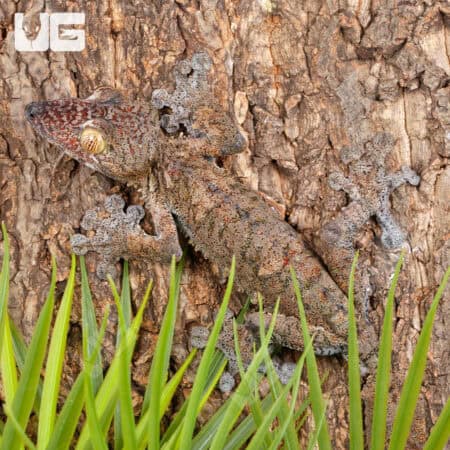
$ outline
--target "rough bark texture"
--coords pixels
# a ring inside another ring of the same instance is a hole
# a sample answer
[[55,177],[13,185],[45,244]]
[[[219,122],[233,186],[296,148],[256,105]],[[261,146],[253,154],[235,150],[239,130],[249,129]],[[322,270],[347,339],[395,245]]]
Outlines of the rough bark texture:
[[[48,12],[84,11],[86,15],[86,50],[78,53],[21,53],[14,51],[14,12],[45,11],[43,2],[5,0],[0,7],[0,217],[8,227],[12,246],[10,313],[28,337],[33,328],[49,284],[50,254],[56,255],[61,289],[69,271],[70,236],[78,231],[83,211],[103,203],[106,193],[122,192],[131,203],[138,201],[135,194],[65,157],[59,164],[57,150],[37,140],[23,118],[24,105],[34,100],[89,95],[97,85],[110,85],[120,89],[130,98],[149,98],[153,89],[174,86],[170,74],[176,61],[202,48],[213,57],[213,88],[221,103],[233,111],[248,141],[248,150],[223,162],[249,185],[270,197],[290,222],[313,246],[321,228],[336,217],[349,200],[344,192],[332,189],[328,183],[330,173],[349,173],[348,151],[368,146],[378,132],[391,133],[395,142],[385,161],[388,171],[396,171],[403,165],[412,167],[422,177],[419,187],[404,185],[392,193],[390,200],[394,217],[407,235],[405,265],[399,281],[394,341],[392,403],[396,403],[420,327],[438,283],[449,263],[450,133],[450,29],[450,8],[445,1],[331,0],[222,0],[135,1],[115,0],[95,2],[45,1]],[[450,392],[450,299],[448,292],[441,304],[435,325],[425,381],[408,449],[420,448]],[[181,309],[173,361],[176,367],[187,354],[187,331],[192,324],[210,324],[223,290],[207,261],[191,251],[183,279]],[[370,301],[369,321],[379,326],[388,285],[399,251],[387,251],[381,243],[381,228],[374,218],[358,229],[355,245],[361,249],[361,265],[367,272],[373,292]],[[153,301],[148,311],[134,369],[135,384],[143,385],[167,297],[168,267],[131,262],[131,280],[138,301],[149,278],[156,280]],[[331,371],[325,387],[329,401],[328,415],[335,448],[347,448],[348,428],[345,363],[332,358],[321,358],[321,367]],[[80,302],[75,303],[70,334],[71,360],[67,365],[67,388],[78,370],[77,357],[80,353]],[[105,283],[95,278],[96,255],[87,257],[99,317],[111,299]],[[370,423],[374,375],[369,373],[364,384],[366,424]],[[104,351],[112,350],[114,323],[111,319],[109,346]],[[340,276],[345,278],[350,267],[343,267]]]

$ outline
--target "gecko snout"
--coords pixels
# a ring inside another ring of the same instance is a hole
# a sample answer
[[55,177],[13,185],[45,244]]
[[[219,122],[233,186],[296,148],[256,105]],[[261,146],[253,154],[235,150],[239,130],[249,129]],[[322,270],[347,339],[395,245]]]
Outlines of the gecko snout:
[[42,114],[44,112],[45,106],[42,102],[32,102],[25,107],[25,115],[27,119],[27,120],[31,121]]

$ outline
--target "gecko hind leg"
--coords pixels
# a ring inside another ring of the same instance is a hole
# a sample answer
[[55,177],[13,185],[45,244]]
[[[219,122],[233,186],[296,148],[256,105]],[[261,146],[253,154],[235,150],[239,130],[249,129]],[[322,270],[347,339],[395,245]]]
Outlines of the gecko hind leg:
[[[233,314],[228,311],[217,344],[217,348],[222,351],[228,360],[228,371],[224,373],[219,383],[219,387],[222,392],[230,392],[234,386],[234,376],[239,372],[234,342],[233,323]],[[278,314],[272,338],[272,343],[269,348],[271,355],[275,346],[285,347],[295,350],[303,350],[304,346],[300,325],[300,321],[297,317]],[[245,369],[251,362],[259,344],[259,313],[251,313],[246,315],[245,322],[237,326],[238,340],[243,365]],[[347,352],[346,342],[327,332],[322,327],[309,325],[309,331],[314,337],[314,352],[319,356],[342,355],[345,359]],[[272,357],[274,368],[283,384],[288,382],[295,368],[295,364],[288,362],[280,362]],[[198,326],[191,329],[191,347],[205,348],[209,332],[205,327]],[[268,328],[272,317],[272,313],[263,313],[264,327]],[[263,364],[258,371],[266,372]]]
[[179,243],[175,223],[169,211],[161,205],[152,202],[149,206],[154,224],[156,235],[152,236],[146,233],[139,225],[145,214],[143,207],[138,205],[129,206],[124,212],[125,203],[120,196],[113,195],[106,198],[104,208],[97,208],[87,211],[81,223],[81,227],[87,231],[95,231],[94,237],[88,237],[82,234],[75,234],[71,239],[72,248],[75,254],[83,255],[90,251],[98,253],[102,256],[102,260],[97,269],[97,275],[104,280],[108,274],[115,275],[114,265],[120,258],[129,259],[147,259],[157,262],[170,262],[172,255],[180,258],[182,253]]

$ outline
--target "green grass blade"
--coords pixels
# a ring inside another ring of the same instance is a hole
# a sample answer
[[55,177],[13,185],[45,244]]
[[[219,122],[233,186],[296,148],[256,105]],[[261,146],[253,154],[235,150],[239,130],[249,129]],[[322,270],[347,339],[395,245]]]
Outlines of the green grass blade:
[[89,358],[84,360],[84,368],[76,379],[59,415],[56,422],[53,433],[46,450],[57,450],[69,448],[72,442],[73,436],[80,419],[80,415],[84,404],[86,391],[85,378],[89,376],[91,385],[86,387],[93,392],[92,375],[92,371],[100,351],[106,329],[109,312],[109,307],[104,315],[96,343]]
[[[250,412],[254,420],[256,428],[260,427],[264,419],[262,411],[262,407],[260,397],[259,398],[258,386],[255,386],[253,394],[249,399],[249,406]],[[233,319],[233,329],[234,347],[237,365],[239,370],[239,375],[241,379],[243,379],[245,372],[242,360],[239,342],[238,328],[238,323],[237,319]],[[260,312],[260,327],[261,331],[260,335],[260,339],[263,339],[265,334],[262,307],[262,298],[258,293],[258,297]],[[265,437],[264,447],[267,448],[270,444],[270,437],[267,433]]]
[[[172,294],[173,299],[177,291],[181,280],[181,276],[183,272],[184,263],[185,259],[184,254],[179,262],[175,274],[174,282],[170,281],[169,292],[169,300],[167,303],[168,305]],[[151,389],[151,380],[150,380],[152,373],[153,361],[150,368],[148,376],[148,381],[144,396],[144,400],[142,404],[142,411],[147,411],[150,405]],[[171,277],[173,273],[171,268]]]
[[160,420],[163,416],[168,407],[182,379],[185,372],[191,363],[197,353],[197,349],[194,349],[188,356],[182,365],[177,371],[171,378],[164,387],[161,397],[160,406]]
[[20,372],[22,373],[25,362],[26,356],[28,349],[22,334],[13,321],[10,322],[10,327],[13,345],[16,363],[18,367]]
[[[214,374],[210,382],[207,383],[207,387],[203,394],[197,410],[196,416],[198,415],[205,404],[208,400],[211,394],[219,380],[228,361],[224,360],[218,370]],[[178,438],[182,430],[183,422],[185,419],[185,414],[186,408],[182,415],[182,420],[179,422],[180,426],[176,428],[172,436],[168,438],[168,442],[161,447],[163,448],[167,447],[172,448],[171,446],[175,445]],[[189,402],[185,402],[186,406],[188,407]]]
[[[131,291],[129,279],[128,261],[124,261],[122,280],[122,286],[120,299],[125,328],[128,328],[131,322],[132,315],[131,296]],[[116,408],[114,419],[114,449],[122,449],[124,444],[123,439],[121,415],[120,401]],[[116,348],[119,348],[123,331],[119,325],[119,329],[117,333],[116,344]]]
[[[22,428],[25,428],[30,413],[33,406],[40,378],[40,374],[45,356],[54,303],[54,296],[56,281],[56,266],[53,259],[52,276],[51,285],[47,299],[42,309],[28,350],[24,367],[11,408],[12,413]],[[17,432],[12,422],[8,420],[5,425],[4,432],[2,438],[2,448],[10,450],[19,448]]]
[[[261,448],[268,448],[263,445],[266,433],[271,433],[270,426],[275,418],[275,417],[280,416],[280,410],[286,407],[287,401],[287,397],[290,392],[292,386],[294,386],[292,393],[291,404],[285,416],[285,422],[281,422],[280,430],[275,433],[275,438],[271,443],[270,448],[276,449],[284,436],[285,432],[291,421],[295,407],[304,361],[307,353],[311,348],[311,342],[309,346],[302,355],[295,368],[293,376],[277,395],[276,399],[269,411],[265,414],[263,422],[257,429],[255,434],[247,447],[247,450],[257,450]],[[270,360],[268,354],[266,359]]]
[[190,396],[188,400],[188,405],[186,413],[186,417],[178,440],[181,449],[189,449],[191,444],[194,429],[198,412],[198,408],[201,401],[202,394],[206,385],[208,375],[208,371],[214,354],[217,341],[225,316],[232,290],[234,281],[235,269],[235,258],[233,256],[225,294],[207,343],[198,369]]
[[75,381],[65,401],[61,411],[56,421],[53,433],[49,442],[45,450],[53,450],[68,449],[77,426],[79,422],[84,403],[84,379],[86,375],[86,372],[81,372]]
[[[325,409],[319,423],[314,431],[315,432],[310,435],[310,438],[308,444],[307,450],[312,450],[317,447],[316,446],[318,439],[320,431],[321,430],[326,419],[326,409]],[[364,448],[362,446],[361,450]]]
[[[149,380],[147,384],[144,396],[144,400],[142,406],[142,411],[147,411],[149,407],[150,403],[151,391],[151,384],[150,380],[151,374],[151,368],[150,366],[149,376]],[[176,274],[176,278],[175,283],[178,284],[180,283],[182,272],[184,265],[185,259],[185,255],[184,253],[178,265]],[[170,290],[169,292],[169,297],[170,295]]]
[[[4,256],[3,254],[2,268],[0,274],[0,330],[4,330],[5,317],[7,316],[8,312],[9,282],[9,266],[10,262],[9,247],[9,240],[5,225],[2,221],[1,226],[3,238]],[[0,352],[2,352],[4,337],[4,333],[0,331]]]
[[[282,421],[280,418],[280,424],[277,430],[275,430],[275,435],[271,445],[270,450],[276,450],[279,446],[282,440],[285,439],[285,446],[283,447],[300,449],[299,441],[297,436],[295,433],[295,424],[293,420],[295,413],[295,408],[297,401],[303,367],[306,355],[306,352],[312,351],[310,346],[309,348],[305,350],[297,364],[293,374],[291,378],[292,382],[291,403],[288,408],[288,414],[280,414],[281,411],[276,414],[280,417],[284,417]],[[280,409],[283,410],[286,408],[286,400],[281,404]],[[290,435],[288,431],[290,427],[294,429],[294,434]]]
[[206,388],[202,396],[198,407],[197,414],[198,415],[208,400],[220,379],[227,364],[227,360],[224,360],[212,379],[211,382],[206,384]]
[[384,450],[386,443],[386,429],[389,387],[390,387],[391,358],[392,350],[393,320],[395,292],[404,257],[402,253],[397,263],[388,294],[385,310],[378,355],[378,363],[376,377],[375,393],[371,435],[371,450]]
[[[173,419],[167,429],[162,438],[161,443],[162,446],[168,443],[172,439],[174,435],[178,435],[181,430],[184,419],[185,418],[188,405],[188,401],[185,401],[182,406]],[[217,378],[217,374],[221,372],[223,367],[226,360],[222,352],[216,351],[212,359],[211,364],[208,370],[208,374],[207,387],[204,392],[208,392],[210,386],[214,385]],[[210,422],[209,422],[204,426],[207,428]]]
[[[5,403],[5,407],[11,406],[16,392],[18,383],[16,363],[14,354],[13,341],[8,313],[9,281],[9,264],[10,260],[9,249],[9,240],[4,222],[1,226],[4,244],[4,253],[2,265],[2,269],[0,273],[0,372]],[[12,414],[13,420],[16,420]]]
[[[130,286],[128,261],[124,261],[123,271],[121,292],[120,301],[122,308],[124,321],[125,323],[125,328],[128,329],[131,324],[132,318],[131,288]],[[118,338],[119,343],[121,336],[119,332]]]
[[11,405],[17,389],[17,369],[14,354],[13,341],[11,332],[10,321],[7,313],[5,313],[3,320],[3,341],[1,349],[1,373],[2,385],[5,397],[5,401],[7,405]]
[[268,348],[274,329],[279,306],[279,302],[277,302],[274,309],[272,319],[268,330],[264,339],[262,340],[261,345],[247,369],[243,378],[233,394],[223,419],[219,426],[216,434],[211,444],[211,450],[220,450],[224,448],[227,439],[230,432],[242,411],[245,405],[249,400],[253,394],[253,390],[259,382],[259,378],[257,375],[258,369],[268,353]]
[[[178,440],[183,427],[184,421],[186,417],[186,413],[189,403],[187,400],[183,405],[176,418],[177,426],[171,427],[172,428],[171,432],[164,435],[164,442],[160,445],[163,450],[167,448],[171,449],[179,447]],[[217,370],[213,369],[214,373],[212,377],[208,377],[207,386],[203,394],[197,410],[196,416],[197,416],[209,398],[220,378],[227,363],[226,359],[224,358],[221,365]],[[214,356],[211,366],[215,366]],[[192,443],[188,448],[192,449]]]
[[[284,439],[285,443],[284,447],[288,449],[298,449],[300,448],[297,434],[295,430],[295,423],[293,420],[294,408],[298,393],[298,386],[296,381],[294,379],[291,404],[290,407],[286,398],[282,401],[283,405],[279,409],[277,414],[281,427],[277,430],[275,435],[271,437],[272,443],[270,448],[277,448],[282,439]],[[271,388],[275,398],[281,395],[283,388],[272,364],[272,366],[267,373],[270,380]],[[300,383],[300,379],[301,372],[300,370],[299,381]],[[295,375],[295,371],[292,376],[293,378]]]
[[166,382],[174,332],[175,328],[176,315],[178,306],[179,290],[182,266],[183,266],[182,260],[177,269],[175,257],[172,257],[169,292],[169,299],[163,319],[152,362],[149,380],[150,388],[150,397],[148,409],[150,413],[148,417],[147,434],[145,441],[149,443],[148,449],[158,450],[160,446],[160,402],[163,389]]
[[102,430],[96,409],[91,376],[91,372],[90,367],[87,368],[85,376],[83,377],[84,381],[84,393],[86,408],[86,421],[89,432],[89,440],[94,449],[104,450],[108,449]]
[[38,433],[38,447],[45,448],[49,442],[53,429],[55,420],[57,403],[62,370],[64,359],[74,290],[76,267],[76,260],[74,255],[72,255],[71,269],[68,280],[56,318],[50,342],[46,367],[42,395],[41,406],[39,414]]
[[[95,312],[85,264],[85,258],[80,256],[81,288],[82,322],[83,357],[86,362],[93,353],[95,347],[98,340],[98,332]],[[99,352],[92,368],[92,384],[95,395],[103,380],[103,367],[102,363],[101,352]]]
[[[90,358],[84,361],[85,366],[84,389],[86,408],[86,421],[90,436],[89,439],[94,449],[98,449],[107,450],[108,448],[99,419],[97,414],[94,396],[94,392],[92,382],[92,373],[93,365],[97,355],[96,354],[100,351],[101,343],[103,339],[107,323],[107,315],[105,315],[103,320],[99,338],[93,353]],[[125,447],[131,449],[132,447]]]
[[[119,399],[120,409],[116,409],[116,416],[119,411],[117,426],[121,426],[121,433],[115,432],[116,444],[128,449],[132,449],[137,448],[136,434],[133,408],[132,403],[131,378],[130,365],[132,354],[128,347],[125,339],[119,338],[119,344],[117,350],[121,356],[119,366],[119,381],[120,385],[119,394]],[[127,326],[122,305],[122,301],[118,294],[112,278],[108,275],[108,280],[112,290],[118,312],[119,322],[119,329],[121,336],[126,336],[127,330]]]
[[[243,448],[244,445],[256,430],[256,426],[253,415],[249,415],[235,428],[228,438],[224,450],[230,450],[239,448]],[[274,402],[273,394],[269,393],[261,402],[261,408],[263,415],[267,414]],[[202,450],[208,448],[208,441],[204,439],[198,441],[198,445],[193,446],[193,450]],[[212,440],[214,434],[214,428],[212,429],[210,440]],[[222,420],[223,412],[220,417],[218,416],[219,422]],[[193,443],[197,444],[196,439]],[[223,408],[224,412],[225,412],[225,408]]]
[[429,436],[426,442],[423,450],[440,450],[444,449],[450,438],[450,397],[446,403],[438,419],[435,424],[432,428]]
[[18,422],[14,415],[7,405],[5,403],[4,407],[4,411],[7,417],[12,423],[18,435],[20,440],[22,441],[21,444],[24,443],[28,448],[32,450],[36,449],[35,445],[33,443],[28,437],[26,434],[25,430],[23,428]]
[[267,435],[271,435],[271,425],[283,406],[283,404],[286,400],[290,388],[290,384],[287,384],[269,410],[265,415],[261,424],[257,426],[256,431],[249,443],[246,447],[247,450],[258,450],[263,448],[266,449],[272,448],[273,440],[267,441]]
[[[182,365],[164,387],[161,397],[160,404],[160,410],[159,419],[161,420],[171,401],[182,379],[185,372],[191,363],[197,352],[195,348],[186,359]],[[150,411],[148,408],[146,411],[143,410],[136,429],[138,448],[141,448],[149,443],[144,440],[147,433],[146,427],[148,423]]]
[[[320,379],[315,356],[313,352],[309,352],[306,356],[306,361],[310,394],[311,406],[316,426],[320,423],[326,407],[322,392]],[[291,274],[294,290],[297,300],[299,311],[303,337],[305,348],[311,340],[307,323],[299,285],[295,272],[291,266]],[[325,420],[319,434],[318,441],[320,450],[331,450],[331,443],[326,420]]]
[[[23,337],[20,331],[12,320],[9,323],[11,331],[13,345],[16,365],[19,369],[19,372],[23,372],[24,367],[26,358],[27,350],[28,350]],[[36,395],[35,401],[33,409],[37,415],[39,413],[43,382],[42,384],[42,378],[40,378]]]
[[[282,434],[286,433],[285,438],[285,447],[289,449],[299,449],[299,444],[297,434],[295,430],[295,424],[292,420],[292,415],[289,419],[289,415],[290,408],[286,399],[283,406],[279,410],[279,422],[284,425],[281,427],[285,430]],[[283,388],[276,372],[271,358],[267,357],[265,363],[267,371],[267,378],[269,379],[271,391],[275,399],[277,399],[281,393]],[[260,333],[262,339],[265,335],[265,323],[263,315],[263,308],[261,295],[258,299],[259,303]],[[275,439],[272,434],[268,436],[272,442]]]
[[[222,421],[225,413],[228,407],[229,398],[199,430],[192,442],[192,450],[203,450],[208,449],[217,431],[219,425]],[[231,449],[241,448],[243,445],[255,431],[256,427],[253,415],[248,415],[233,432],[233,433],[228,440],[224,449],[228,448]],[[261,401],[263,413],[268,410],[267,403],[271,401],[270,395]]]
[[426,364],[429,345],[431,337],[433,323],[438,305],[446,286],[450,273],[450,268],[448,268],[441,283],[426,317],[414,353],[402,390],[395,417],[390,440],[389,449],[392,450],[403,449],[406,444],[420,391]]
[[310,405],[310,400],[308,395],[302,402],[299,407],[294,416],[294,420],[296,424],[295,428],[297,433],[298,433],[302,426],[308,415],[308,411],[307,409]]
[[[305,423],[308,416],[307,414],[299,414],[297,413],[299,419],[300,419],[296,425],[296,429],[298,433],[299,432]],[[316,428],[315,433],[317,430],[317,435],[319,430],[320,432],[321,427],[321,425],[320,428]],[[309,406],[309,403],[308,404]]]
[[348,304],[348,361],[349,406],[349,423],[350,449],[355,450],[364,449],[363,421],[362,415],[360,371],[358,341],[354,302],[354,280],[358,257],[358,252],[356,252],[353,261],[349,281]]
[[[118,398],[118,392],[120,387],[118,382],[119,378],[119,367],[121,355],[116,353],[112,361],[108,371],[98,392],[95,399],[95,406],[103,434],[106,435],[114,415],[114,411]],[[147,304],[152,288],[152,283],[150,283],[145,294],[144,298],[134,319],[130,327],[127,331],[125,339],[129,353],[132,354],[143,318],[143,313]],[[81,432],[76,448],[79,449],[85,449],[89,448],[89,433],[88,429],[85,425]]]

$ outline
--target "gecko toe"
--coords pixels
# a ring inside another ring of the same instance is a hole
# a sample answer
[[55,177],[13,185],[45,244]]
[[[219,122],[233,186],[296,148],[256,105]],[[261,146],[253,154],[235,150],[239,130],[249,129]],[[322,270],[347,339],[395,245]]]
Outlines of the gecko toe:
[[81,228],[87,231],[92,230],[96,228],[100,222],[100,221],[98,217],[96,208],[91,210],[88,210],[85,214],[80,224]]
[[210,332],[206,327],[200,326],[195,326],[191,328],[189,340],[191,347],[199,349],[201,349],[205,348],[207,343]]
[[235,380],[233,376],[230,372],[226,371],[222,374],[222,375],[219,381],[219,388],[222,393],[226,394],[232,391],[235,385]]
[[104,203],[106,211],[107,211],[112,214],[118,212],[123,211],[125,204],[124,200],[118,195],[111,195],[106,198]]
[[132,225],[138,225],[140,221],[144,218],[145,214],[144,208],[142,206],[138,205],[132,205],[127,208],[126,213],[127,218]]
[[110,275],[113,279],[115,278],[117,273],[116,269],[114,265],[110,260],[106,259],[99,263],[99,264],[96,271],[98,277],[103,280],[106,280],[108,275]]
[[85,236],[81,234],[76,234],[71,237],[71,243],[72,251],[77,255],[82,256],[86,254],[89,250],[90,239]]

